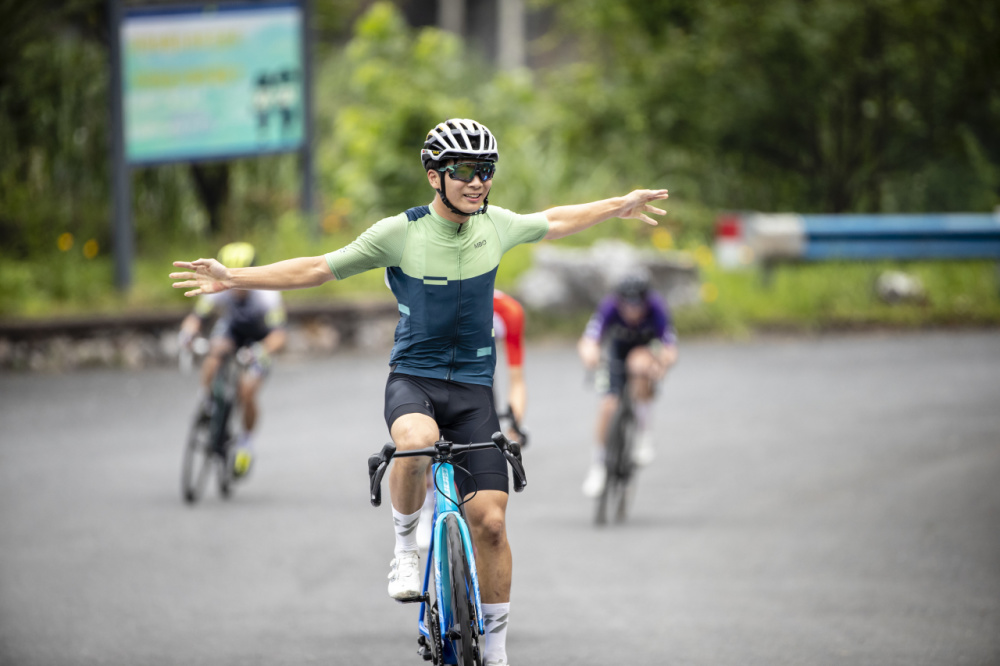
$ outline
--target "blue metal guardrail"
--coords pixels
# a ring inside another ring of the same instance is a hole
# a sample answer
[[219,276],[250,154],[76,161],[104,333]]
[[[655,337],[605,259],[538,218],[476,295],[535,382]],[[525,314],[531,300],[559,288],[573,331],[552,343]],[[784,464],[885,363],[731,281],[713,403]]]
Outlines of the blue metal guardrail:
[[805,261],[889,259],[911,260],[916,259],[951,259],[1000,258],[1000,214],[899,214],[877,215],[844,214],[840,215],[801,215],[801,254],[797,259]]

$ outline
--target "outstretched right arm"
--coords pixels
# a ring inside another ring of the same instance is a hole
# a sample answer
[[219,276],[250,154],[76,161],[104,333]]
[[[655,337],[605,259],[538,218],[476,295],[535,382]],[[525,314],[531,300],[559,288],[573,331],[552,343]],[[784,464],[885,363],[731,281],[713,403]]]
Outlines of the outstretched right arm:
[[228,268],[214,259],[201,259],[191,262],[173,262],[174,266],[188,271],[170,273],[169,278],[176,280],[173,288],[188,289],[184,295],[190,297],[235,289],[287,290],[318,286],[335,278],[323,255],[314,257],[303,257],[286,260],[263,266],[242,268]]

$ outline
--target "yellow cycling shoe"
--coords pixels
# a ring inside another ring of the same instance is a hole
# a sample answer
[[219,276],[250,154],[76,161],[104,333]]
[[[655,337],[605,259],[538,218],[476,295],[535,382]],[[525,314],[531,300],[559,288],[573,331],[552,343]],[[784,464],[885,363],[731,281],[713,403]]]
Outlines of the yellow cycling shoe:
[[253,463],[253,455],[250,449],[246,447],[239,447],[233,458],[233,471],[234,477],[238,479],[246,476],[251,470]]

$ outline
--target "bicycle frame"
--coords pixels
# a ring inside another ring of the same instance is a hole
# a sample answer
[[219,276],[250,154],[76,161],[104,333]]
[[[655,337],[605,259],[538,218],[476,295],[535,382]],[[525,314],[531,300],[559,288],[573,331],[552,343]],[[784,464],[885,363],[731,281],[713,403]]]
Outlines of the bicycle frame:
[[[481,603],[480,590],[471,537],[468,526],[460,509],[461,501],[457,494],[454,477],[454,469],[451,463],[434,463],[432,475],[436,491],[431,544],[428,552],[423,587],[423,594],[418,621],[418,629],[423,636],[431,638],[429,629],[426,624],[426,617],[430,577],[432,566],[435,573],[435,598],[439,600],[442,614],[441,627],[450,627],[455,622],[451,615],[451,590],[445,584],[444,568],[446,563],[442,554],[446,552],[444,541],[444,515],[455,514],[460,531],[463,547],[470,569],[477,622],[478,633],[481,637],[485,632]],[[450,650],[450,643],[445,643],[445,651]]]
[[212,422],[213,450],[219,455],[224,457],[226,450],[226,443],[231,417],[238,404],[238,396],[237,385],[242,372],[242,366],[237,360],[235,354],[228,354],[222,361],[212,382],[211,391],[214,408],[212,414]]
[[[468,451],[497,448],[511,466],[514,490],[519,493],[525,488],[526,480],[518,443],[509,441],[501,432],[495,432],[489,442],[456,445],[442,439],[431,447],[397,452],[394,443],[385,444],[380,453],[369,456],[370,502],[376,507],[381,505],[381,480],[393,457],[430,456],[433,461],[432,476],[436,490],[432,537],[427,559],[422,595],[402,602],[421,602],[418,622],[420,653],[427,660],[434,658],[436,664],[459,662],[453,642],[452,628],[458,627],[462,649],[468,649],[469,645],[464,637],[474,629],[477,638],[485,634],[479,583],[470,531],[461,510],[463,499],[459,497],[454,475],[453,456]],[[451,515],[456,524],[464,561],[460,567],[466,568],[470,587],[466,592],[474,603],[472,609],[476,614],[476,622],[474,627],[452,617],[453,606],[462,614],[463,603],[452,603],[452,587],[458,579],[450,569],[447,543],[448,533],[455,534],[448,527]],[[434,574],[433,605],[429,589],[432,570]],[[428,627],[428,617],[436,613],[436,624],[433,620]],[[431,634],[435,624],[438,631],[437,637]]]
[[605,445],[605,455],[606,477],[604,487],[597,499],[595,523],[601,525],[607,522],[608,504],[616,504],[615,517],[617,522],[624,521],[636,467],[632,459],[635,416],[632,389],[632,376],[626,372],[625,381],[618,399],[618,405],[608,420]]

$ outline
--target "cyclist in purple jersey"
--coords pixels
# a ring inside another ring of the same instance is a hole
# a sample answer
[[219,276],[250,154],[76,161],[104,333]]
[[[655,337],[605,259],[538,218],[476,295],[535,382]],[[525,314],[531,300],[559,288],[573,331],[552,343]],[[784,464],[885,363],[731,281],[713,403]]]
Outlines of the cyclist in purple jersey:
[[650,280],[647,271],[635,271],[625,276],[617,285],[614,294],[605,298],[589,321],[578,345],[578,351],[585,367],[596,371],[596,386],[603,395],[598,415],[596,433],[597,444],[593,461],[583,485],[583,494],[594,498],[602,492],[606,478],[604,450],[608,424],[618,404],[618,398],[625,384],[626,373],[631,375],[638,430],[634,461],[642,466],[651,462],[655,455],[650,434],[651,406],[657,383],[677,360],[677,338],[666,302],[650,288]]

